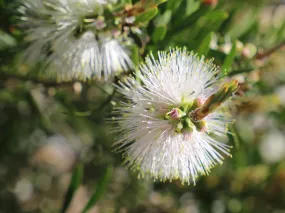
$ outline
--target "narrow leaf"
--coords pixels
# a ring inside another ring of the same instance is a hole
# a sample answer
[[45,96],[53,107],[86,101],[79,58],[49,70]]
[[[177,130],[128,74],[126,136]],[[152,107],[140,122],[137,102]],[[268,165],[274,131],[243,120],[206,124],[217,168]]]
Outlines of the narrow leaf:
[[231,27],[228,32],[231,38],[235,38],[235,39],[239,38],[247,33],[253,26],[257,21],[258,13],[260,9],[260,7],[255,7],[257,8],[241,8],[240,7],[239,12],[236,13],[234,18],[232,19],[234,20]]
[[206,57],[209,51],[210,47],[211,40],[212,36],[212,33],[209,33],[199,46],[198,45],[197,52],[200,56],[203,55]]
[[235,57],[236,53],[236,41],[234,41],[233,44],[232,48],[229,54],[226,56],[223,66],[221,67],[222,73],[225,76],[226,75],[231,67]]
[[173,11],[175,11],[180,5],[183,1],[184,0],[168,0],[167,3],[167,9]]
[[80,185],[82,181],[83,175],[83,167],[80,163],[74,170],[72,176],[70,184],[67,191],[61,212],[61,213],[65,213],[71,202],[74,195],[76,191]]
[[232,124],[230,125],[229,126],[230,133],[229,131],[228,135],[229,139],[233,141],[236,149],[239,149],[240,147],[240,139],[237,132],[236,127],[235,129],[234,124]]
[[139,60],[140,56],[139,49],[137,45],[134,45],[130,47],[131,51],[131,58],[134,64],[137,65],[139,64]]
[[199,18],[200,18],[206,14],[210,11],[210,8],[208,7],[202,6],[196,11],[192,14],[186,18],[182,20],[179,20],[179,19],[175,17],[172,25],[171,34],[174,34],[189,27],[193,27],[193,24],[195,24]]
[[156,16],[158,12],[158,8],[157,7],[153,7],[155,8],[152,8],[142,13],[137,16],[136,17],[135,23],[146,22],[150,21],[152,19]]
[[156,17],[154,21],[155,26],[166,26],[171,20],[172,15],[172,11],[170,10],[165,11],[163,14],[162,14]]
[[200,6],[200,2],[199,1],[191,0],[187,0],[186,3],[186,11],[185,15],[188,16],[189,16],[193,13],[198,10]]
[[154,43],[158,43],[159,41],[163,40],[166,34],[167,29],[166,28],[165,26],[160,26],[156,28],[155,27],[154,33],[153,31],[152,38]]
[[256,69],[256,67],[251,67],[242,69],[236,70],[234,70],[229,73],[228,72],[228,76],[232,76],[244,73],[248,73]]
[[97,188],[95,192],[90,199],[86,206],[82,212],[83,213],[87,213],[87,211],[93,207],[98,201],[99,199],[103,194],[112,175],[113,168],[110,165],[106,170],[102,178],[99,182]]
[[9,34],[0,30],[0,50],[3,50],[5,48],[12,47],[16,46],[17,43],[15,38],[14,38]]

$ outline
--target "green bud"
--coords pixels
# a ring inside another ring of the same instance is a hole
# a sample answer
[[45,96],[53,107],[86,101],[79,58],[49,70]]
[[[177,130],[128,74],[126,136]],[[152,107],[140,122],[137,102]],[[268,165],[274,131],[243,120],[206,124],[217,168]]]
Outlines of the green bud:
[[207,129],[207,125],[206,121],[202,120],[203,121],[195,122],[195,125],[198,131],[201,132],[205,132]]
[[190,118],[186,118],[185,121],[185,127],[188,128],[194,129],[195,127],[195,126],[192,122]]
[[176,127],[176,131],[177,133],[181,133],[182,128],[183,130],[183,126],[182,122],[179,122]]
[[192,107],[193,106],[193,102],[184,102],[179,108],[184,112],[188,112]]
[[195,126],[192,122],[190,118],[186,118],[184,121],[184,125],[182,131],[182,133],[192,133],[195,129],[196,127]]
[[198,108],[191,113],[190,116],[194,120],[196,121],[201,120],[209,114],[213,112],[219,108],[221,104],[231,97],[233,93],[237,91],[238,87],[238,82],[235,80],[229,83],[226,83],[214,94],[210,96],[200,108]]
[[170,112],[166,113],[165,118],[165,119],[169,120],[170,119],[176,120],[185,116],[187,114],[178,108],[173,108]]

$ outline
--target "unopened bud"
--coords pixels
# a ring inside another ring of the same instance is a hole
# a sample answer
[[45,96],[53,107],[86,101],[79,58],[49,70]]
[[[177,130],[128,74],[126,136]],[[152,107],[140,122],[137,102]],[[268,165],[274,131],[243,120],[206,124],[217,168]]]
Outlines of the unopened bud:
[[133,5],[131,4],[125,4],[125,9],[126,11],[130,11],[133,7]]
[[73,85],[74,93],[78,95],[81,94],[82,90],[82,84],[79,82],[75,82]]
[[184,102],[179,108],[184,112],[186,112],[190,110],[193,106],[193,102]]
[[196,129],[200,132],[206,132],[207,130],[207,125],[206,121],[202,120],[203,121],[195,122]]
[[257,53],[257,49],[255,45],[250,43],[249,43],[247,44],[246,44],[242,51],[242,56],[249,59],[253,58],[256,54]]
[[100,30],[106,27],[105,18],[103,16],[99,16],[95,22],[95,26],[97,30]]
[[170,119],[171,117],[171,119],[176,120],[186,115],[187,114],[178,108],[173,108],[170,112],[166,113],[165,117],[166,119]]
[[193,102],[192,109],[195,109],[200,107],[204,104],[204,100],[201,98],[200,97],[196,98]]
[[190,135],[191,133],[191,136],[193,132],[196,128],[195,126],[189,118],[186,118],[184,121],[184,123],[183,128],[181,132],[182,132],[182,134],[186,135]]
[[135,16],[129,16],[131,17],[127,17],[126,16],[125,21],[127,24],[131,24],[134,23],[135,19]]
[[190,130],[192,133],[196,127],[195,126],[191,120],[190,118],[186,118],[185,120],[185,124],[184,128],[187,130]]
[[192,112],[190,113],[190,117],[196,121],[203,119],[205,117],[219,108],[221,104],[227,100],[229,98],[237,91],[238,87],[238,82],[237,80],[233,80],[233,81],[229,83],[225,83],[216,93],[210,96],[200,108],[198,108]]
[[202,0],[202,4],[203,4],[214,7],[218,4],[218,0]]
[[183,125],[182,122],[179,122],[176,127],[176,131],[177,133],[181,133],[182,129],[183,129]]

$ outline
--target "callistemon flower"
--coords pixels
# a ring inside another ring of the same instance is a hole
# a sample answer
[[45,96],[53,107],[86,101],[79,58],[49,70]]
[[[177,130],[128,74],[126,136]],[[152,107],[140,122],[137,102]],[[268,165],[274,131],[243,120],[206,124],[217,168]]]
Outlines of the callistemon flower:
[[[113,33],[115,26],[107,26],[107,22],[113,23],[115,20],[105,20],[104,13],[105,9],[110,7],[118,1],[116,0],[21,0],[22,5],[19,9],[21,16],[21,24],[26,31],[27,35],[26,39],[30,44],[25,54],[26,62],[36,64],[41,58],[49,71],[56,72],[58,77],[62,80],[81,79],[85,79],[93,77],[101,78],[103,73],[105,80],[120,71],[125,71],[132,68],[132,62],[129,57],[128,52],[124,46],[126,40],[130,43],[131,40],[123,33],[114,35]],[[104,36],[104,42],[100,38]],[[107,40],[112,42],[106,43]]]
[[229,156],[229,146],[216,140],[215,135],[221,136],[226,134],[227,125],[231,120],[220,107],[229,99],[236,90],[238,86],[236,81],[222,84],[217,69],[212,63],[189,52],[185,49],[170,49],[170,52],[159,52],[157,61],[152,55],[146,58],[146,63],[140,66],[140,71],[133,77],[128,77],[125,82],[121,82],[118,87],[119,92],[125,96],[126,101],[115,110],[118,126],[116,130],[120,133],[120,137],[115,144],[116,150],[122,152],[127,166],[135,170],[139,169],[139,175],[161,180],[168,180],[179,179],[184,183],[194,182],[198,175],[204,175],[209,173],[210,169],[218,163],[222,163],[224,156]]
[[98,43],[95,39],[93,32],[87,31],[78,39],[72,38],[67,39],[58,43],[56,42],[53,48],[55,51],[52,58],[50,56],[50,65],[51,71],[57,72],[59,80],[65,80],[80,79],[84,80],[91,77],[95,71],[97,75],[100,79],[101,75],[102,63]]
[[123,46],[120,43],[118,39],[104,38],[106,39],[102,39],[101,51],[102,57],[102,61],[104,73],[104,76],[109,76],[117,70],[118,71],[123,71],[133,67],[132,62]]

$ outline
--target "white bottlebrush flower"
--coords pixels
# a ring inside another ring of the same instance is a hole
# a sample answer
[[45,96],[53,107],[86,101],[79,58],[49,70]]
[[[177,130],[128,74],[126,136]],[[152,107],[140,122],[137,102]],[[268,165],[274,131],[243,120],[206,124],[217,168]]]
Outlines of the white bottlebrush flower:
[[[103,13],[106,4],[114,4],[118,0],[22,0],[22,6],[18,9],[21,14],[22,26],[26,29],[27,35],[26,40],[31,43],[25,54],[26,62],[36,64],[41,59],[47,64],[46,68],[55,72],[61,80],[70,80],[76,78],[86,79],[95,76],[100,79],[103,72],[105,80],[116,72],[129,69],[132,63],[127,53],[122,44],[121,39],[114,36],[108,30],[102,28],[106,27]],[[100,38],[104,36],[104,41]],[[91,16],[96,18],[87,18]]]
[[101,48],[102,60],[103,68],[105,79],[113,73],[120,71],[126,71],[130,68],[132,68],[132,62],[125,48],[120,44],[119,40],[115,39],[103,39],[102,42]]
[[261,142],[259,148],[260,153],[262,157],[266,162],[271,163],[275,163],[280,161],[284,159],[285,157],[285,140],[284,136],[281,132],[277,131],[270,131],[269,133],[262,137]]
[[77,39],[73,38],[69,38],[64,41],[59,42],[54,44],[53,49],[55,50],[53,55],[49,57],[49,68],[54,72],[58,74],[59,79],[63,80],[80,79],[84,80],[93,76],[94,75],[101,77],[101,72],[102,66],[101,55],[99,50],[98,43],[93,32],[87,30],[81,37]]
[[205,100],[220,91],[219,88],[220,81],[217,75],[218,69],[210,62],[205,62],[204,58],[200,58],[184,49],[171,49],[170,52],[160,52],[156,61],[152,55],[146,59],[146,63],[140,67],[140,71],[133,77],[127,78],[126,82],[122,83],[118,86],[119,92],[123,94],[127,100],[114,111],[117,115],[118,127],[117,131],[122,135],[115,144],[116,150],[122,151],[128,167],[140,170],[140,176],[149,176],[155,179],[166,180],[180,179],[183,183],[185,182],[190,183],[191,179],[195,182],[196,177],[200,174],[208,174],[211,168],[218,163],[222,163],[223,155],[229,155],[229,146],[222,143],[216,140],[213,135],[223,136],[226,132],[227,124],[231,121],[225,113],[218,109],[198,120],[192,118],[194,111],[203,105]]

